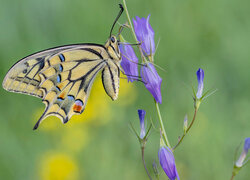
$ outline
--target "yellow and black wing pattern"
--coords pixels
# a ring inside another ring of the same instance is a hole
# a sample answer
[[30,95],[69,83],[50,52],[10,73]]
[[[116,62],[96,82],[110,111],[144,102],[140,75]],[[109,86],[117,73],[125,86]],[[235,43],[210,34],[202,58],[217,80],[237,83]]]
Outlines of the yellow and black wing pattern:
[[65,123],[75,114],[81,114],[84,110],[93,82],[96,76],[106,66],[110,67],[107,62],[110,58],[104,46],[96,44],[80,44],[78,45],[71,45],[54,48],[33,54],[20,60],[8,72],[3,82],[3,88],[9,91],[27,94],[41,98],[46,106],[44,112],[34,127],[36,130],[42,120],[51,115],[57,116]]

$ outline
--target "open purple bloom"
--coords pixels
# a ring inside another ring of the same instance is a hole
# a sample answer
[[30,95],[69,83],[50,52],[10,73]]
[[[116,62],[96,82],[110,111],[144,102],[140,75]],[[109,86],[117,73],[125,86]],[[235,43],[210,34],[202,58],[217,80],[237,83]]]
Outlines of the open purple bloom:
[[143,67],[142,65],[141,72],[141,76],[145,86],[152,95],[156,101],[157,102],[161,104],[162,103],[161,88],[162,79],[161,78],[158,74],[153,64],[149,62],[150,63],[146,63]]
[[238,167],[242,167],[244,163],[244,161],[247,155],[248,151],[250,148],[250,137],[248,138],[246,138],[245,141],[243,150],[240,156],[235,165]]
[[175,180],[177,178],[179,180],[179,177],[176,166],[174,156],[171,150],[169,149],[171,148],[165,147],[161,147],[158,153],[158,156],[160,164],[162,168],[170,180]]
[[133,23],[135,31],[136,36],[138,41],[142,43],[141,46],[143,50],[144,53],[149,56],[155,53],[155,47],[154,36],[154,32],[149,22],[150,15],[148,15],[147,19],[143,18],[138,18],[140,17],[136,16],[136,19],[133,19]]
[[140,121],[140,126],[141,130],[140,133],[140,137],[142,140],[145,136],[145,120],[144,122],[145,118],[145,114],[146,114],[145,110],[139,109],[138,112],[139,117]]
[[127,44],[122,44],[118,46],[121,52],[122,56],[121,66],[127,76],[128,80],[132,82],[138,78],[136,78],[138,75],[138,58],[137,58],[133,49],[131,45]]
[[203,68],[202,70],[200,67],[196,73],[198,82],[198,88],[196,96],[198,100],[199,99],[202,97],[202,96],[204,84],[203,86],[204,74]]

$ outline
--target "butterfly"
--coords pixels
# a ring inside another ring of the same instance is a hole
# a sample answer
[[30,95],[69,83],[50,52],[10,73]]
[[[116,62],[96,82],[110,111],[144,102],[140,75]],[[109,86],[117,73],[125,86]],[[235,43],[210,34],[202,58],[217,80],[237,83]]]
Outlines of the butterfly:
[[70,118],[75,114],[80,114],[84,111],[91,89],[93,83],[98,73],[102,72],[102,80],[103,86],[107,94],[114,100],[118,99],[120,70],[121,54],[119,50],[119,41],[116,36],[112,35],[112,31],[116,23],[124,10],[120,3],[120,11],[114,22],[110,32],[110,36],[104,45],[89,43],[62,46],[49,49],[32,54],[20,60],[10,68],[3,81],[2,87],[6,90],[12,92],[27,94],[40,98],[45,105],[45,110],[35,125],[33,129],[37,129],[40,123],[47,117],[52,115],[61,119],[63,123],[67,123]]

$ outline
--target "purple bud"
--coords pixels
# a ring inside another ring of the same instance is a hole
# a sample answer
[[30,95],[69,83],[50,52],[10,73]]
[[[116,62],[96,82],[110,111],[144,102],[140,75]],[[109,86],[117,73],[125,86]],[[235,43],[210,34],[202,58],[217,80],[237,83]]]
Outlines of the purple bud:
[[140,129],[141,127],[140,137],[142,140],[145,136],[145,120],[144,122],[146,112],[144,111],[146,110],[139,109],[138,112],[139,117],[140,121]]
[[146,63],[141,69],[141,73],[142,81],[144,81],[144,84],[145,86],[152,95],[156,101],[157,102],[161,104],[162,103],[161,88],[162,79],[161,78],[158,74],[153,64],[149,63]]
[[235,164],[237,167],[242,167],[244,163],[246,157],[249,149],[250,149],[250,138],[246,138],[245,141],[243,150],[239,158]]
[[175,180],[177,178],[179,180],[179,176],[176,168],[175,161],[172,151],[167,147],[161,147],[158,153],[159,159],[160,164],[162,168],[170,180]]
[[138,18],[140,17],[136,16],[136,19],[133,19],[133,23],[135,31],[136,36],[138,41],[142,43],[141,46],[143,50],[144,53],[149,56],[155,53],[155,48],[154,35],[154,31],[149,23],[149,21],[150,15],[148,15],[147,19],[143,18]]
[[133,82],[133,81],[138,78],[135,77],[138,77],[138,58],[137,58],[133,49],[131,45],[127,44],[122,44],[118,46],[121,52],[122,57],[121,66],[127,76],[128,80],[129,81]]
[[159,175],[159,173],[157,165],[155,162],[155,160],[152,165],[153,166],[153,170],[156,176],[158,177]]
[[199,99],[202,97],[203,88],[205,86],[203,85],[204,73],[203,69],[199,68],[197,72],[196,72],[198,83],[198,88],[196,96],[198,100]]
[[247,154],[248,152],[248,151],[250,148],[250,138],[246,138],[245,141],[244,146],[244,150]]

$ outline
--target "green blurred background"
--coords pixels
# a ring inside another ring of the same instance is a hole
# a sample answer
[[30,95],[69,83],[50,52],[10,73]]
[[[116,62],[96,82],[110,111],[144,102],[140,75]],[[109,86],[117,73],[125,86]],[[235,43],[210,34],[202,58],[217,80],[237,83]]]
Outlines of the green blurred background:
[[[203,68],[205,72],[205,90],[212,88],[218,88],[217,92],[202,103],[198,113],[197,119],[189,134],[175,152],[175,156],[180,178],[192,180],[229,179],[231,175],[235,150],[245,137],[249,137],[250,117],[250,99],[249,95],[250,59],[250,1],[246,0],[237,1],[229,0],[128,0],[127,4],[131,16],[145,17],[151,13],[150,22],[155,31],[155,39],[160,42],[155,58],[155,63],[164,68],[166,72],[159,69],[159,73],[163,79],[162,88],[163,103],[160,107],[170,141],[173,146],[177,141],[177,137],[182,134],[182,127],[185,114],[191,119],[193,111],[193,103],[190,85],[196,86],[196,72],[198,68]],[[0,179],[17,179],[66,180],[86,179],[90,180],[101,179],[147,179],[141,160],[140,145],[128,125],[131,121],[139,132],[139,121],[137,117],[137,108],[144,108],[147,112],[147,119],[153,118],[155,126],[158,126],[156,113],[152,97],[141,82],[137,82],[128,84],[126,80],[121,80],[120,95],[119,99],[113,103],[105,93],[99,78],[94,85],[84,116],[74,116],[65,126],[56,118],[49,118],[43,122],[37,131],[32,130],[33,126],[43,111],[44,106],[39,98],[7,92],[0,87]],[[1,82],[9,68],[19,59],[34,52],[55,46],[85,42],[93,42],[103,44],[108,37],[111,26],[119,10],[117,4],[121,1],[85,0],[45,0],[41,1],[37,0],[0,0],[0,76]],[[146,161],[149,169],[152,174],[151,164],[155,159],[158,163],[157,153],[159,145],[159,133],[153,130],[146,148]],[[239,174],[235,179],[249,179],[249,164]],[[131,39],[129,31],[125,30],[123,35]],[[119,21],[123,24],[126,20],[125,13]],[[161,179],[167,179],[166,175],[161,170]]]

